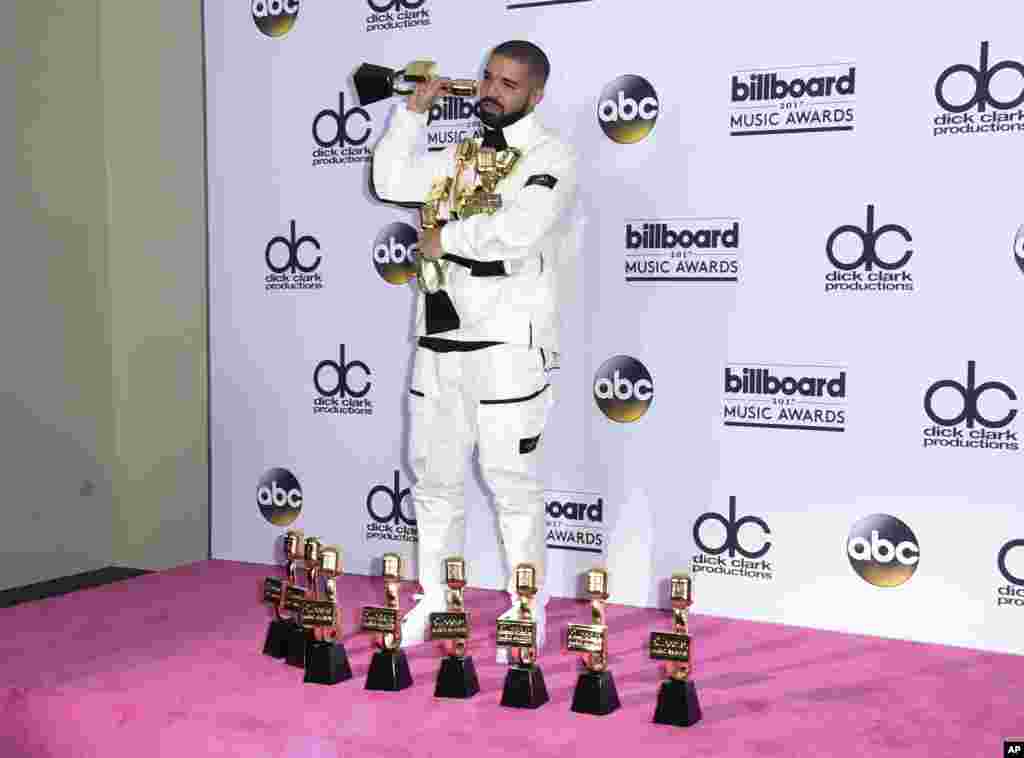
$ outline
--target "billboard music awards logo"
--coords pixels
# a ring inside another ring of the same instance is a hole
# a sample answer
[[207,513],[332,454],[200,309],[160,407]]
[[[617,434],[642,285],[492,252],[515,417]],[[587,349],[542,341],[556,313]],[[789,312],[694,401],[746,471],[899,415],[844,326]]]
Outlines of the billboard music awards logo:
[[989,41],[982,41],[980,45],[978,64],[960,63],[951,66],[942,71],[935,82],[934,93],[936,101],[941,109],[932,119],[933,136],[1005,133],[1019,133],[1024,130],[1024,110],[1020,107],[1024,102],[1024,62],[1014,59],[990,60]]
[[406,284],[416,276],[414,260],[418,252],[418,231],[408,223],[394,222],[383,228],[374,241],[372,251],[373,264],[378,274],[389,284],[398,285]]
[[910,292],[914,290],[913,274],[905,269],[913,254],[911,247],[912,236],[905,226],[889,223],[876,227],[875,206],[868,203],[865,225],[845,224],[834,229],[827,239],[825,247],[826,257],[834,269],[825,275],[825,293],[864,292],[884,293]]
[[997,607],[1009,607],[1024,608],[1024,539],[1016,539],[1008,542],[1002,546],[997,556],[997,567],[1001,575],[1009,583],[997,589]]
[[373,132],[371,114],[364,108],[356,104],[347,109],[345,93],[338,91],[338,108],[329,107],[321,110],[314,116],[312,123],[312,137],[316,146],[312,153],[312,167],[366,163],[371,160],[371,151],[367,144]]
[[624,246],[625,281],[630,282],[738,282],[740,267],[740,220],[729,217],[702,218],[696,217],[658,219],[627,219],[625,223]]
[[967,360],[966,384],[957,379],[944,379],[930,385],[924,395],[924,412],[932,423],[922,430],[923,448],[936,448],[985,449],[992,451],[1015,452],[1020,450],[1018,433],[1012,424],[1018,413],[1016,392],[1009,384],[998,380],[978,381],[976,361]]
[[812,64],[736,71],[732,73],[729,118],[731,136],[739,136],[853,131],[855,124],[856,65],[850,62],[833,64]]
[[369,10],[369,15],[365,18],[366,32],[391,31],[430,26],[431,22],[430,12],[425,6],[428,0],[365,0]]
[[342,415],[373,415],[373,401],[366,397],[372,388],[371,371],[365,362],[357,360],[346,361],[346,344],[340,344],[338,360],[329,359],[318,361],[313,372],[313,382],[317,393],[313,401],[313,415],[327,414]]
[[296,477],[288,469],[278,468],[271,468],[259,479],[257,491],[257,504],[261,513],[266,520],[276,526],[287,526],[293,523],[300,515],[303,503],[303,497],[301,487]]
[[631,144],[641,141],[651,133],[659,116],[660,106],[657,94],[651,84],[644,78],[633,75],[625,75],[619,77],[604,87],[598,100],[597,111],[598,123],[608,138],[620,144]]
[[1024,225],[1018,227],[1013,243],[1013,254],[1016,263],[1022,274],[1024,272]]
[[426,144],[429,150],[438,150],[451,145],[457,145],[469,138],[482,136],[483,128],[479,121],[480,110],[478,100],[454,96],[448,96],[438,99],[428,112]]
[[389,484],[377,484],[370,489],[366,498],[366,508],[370,520],[366,523],[365,536],[366,541],[418,542],[417,522],[413,513],[411,491],[410,487],[402,488],[400,471],[396,469],[393,473],[393,481]]
[[597,371],[594,378],[593,395],[597,405],[607,418],[620,423],[628,423],[636,421],[646,413],[654,398],[653,378],[648,370],[640,361],[628,356],[619,355],[605,361]]
[[317,238],[310,235],[298,236],[296,220],[291,219],[288,236],[279,235],[271,238],[265,247],[264,258],[268,272],[264,279],[266,291],[303,291],[318,290],[324,287],[323,274],[319,271],[322,261],[321,246]]
[[859,521],[851,529],[847,539],[847,556],[854,571],[867,582],[878,587],[897,587],[908,581],[917,570],[920,558],[920,548],[916,537],[910,527],[898,518],[884,514],[874,514]]
[[693,557],[693,573],[705,573],[760,580],[773,580],[772,564],[763,558],[771,548],[772,543],[768,538],[771,532],[765,520],[757,516],[749,515],[737,519],[736,496],[730,496],[728,516],[712,511],[703,514],[695,520],[693,528],[694,541],[701,552]]
[[598,493],[577,491],[549,490],[544,494],[546,517],[546,548],[603,555],[607,555],[607,541],[604,523],[604,500]]
[[251,11],[253,20],[258,29],[264,34],[270,37],[281,37],[288,33],[295,25],[299,11],[299,0],[251,0]]
[[728,427],[742,427],[829,432],[844,432],[847,424],[847,371],[843,365],[780,364],[741,362],[728,364],[724,371],[723,408],[723,424]]

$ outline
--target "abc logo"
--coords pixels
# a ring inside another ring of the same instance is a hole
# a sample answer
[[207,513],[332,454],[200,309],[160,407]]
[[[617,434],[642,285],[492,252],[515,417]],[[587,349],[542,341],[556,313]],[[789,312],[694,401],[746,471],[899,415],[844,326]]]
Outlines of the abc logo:
[[[1024,102],[1024,65],[1014,60],[1004,60],[990,67],[989,62],[989,42],[981,42],[978,68],[967,64],[958,64],[945,69],[936,81],[935,96],[938,103],[944,110],[954,113],[962,113],[976,107],[979,113],[984,112],[989,105],[998,110],[1006,110],[1018,107]],[[996,76],[1004,71],[1008,73],[996,80]],[[965,74],[966,77],[952,78],[957,74]],[[955,102],[949,100],[950,96],[956,98]],[[1001,95],[1009,99],[999,99]]]
[[[838,270],[853,270],[863,266],[869,272],[875,267],[889,271],[899,269],[906,265],[914,253],[911,249],[904,250],[901,256],[893,260],[886,260],[879,255],[878,246],[882,237],[888,234],[896,234],[907,242],[913,241],[909,232],[904,226],[896,224],[888,224],[875,228],[875,206],[870,204],[867,207],[866,227],[862,228],[855,225],[843,225],[834,230],[827,240],[826,251],[828,259]],[[841,260],[836,254],[835,242],[844,235],[853,235],[858,239],[859,247],[856,257],[849,261]]]
[[424,5],[427,0],[367,0],[368,5],[375,13],[383,13],[395,10],[412,10],[417,9]]
[[[708,512],[701,515],[694,523],[693,536],[698,547],[706,554],[719,555],[727,551],[730,557],[734,557],[737,553],[746,558],[753,559],[760,558],[768,552],[772,543],[766,539],[762,539],[759,548],[748,543],[745,547],[740,540],[740,532],[743,526],[749,524],[759,528],[763,536],[772,533],[764,519],[754,516],[746,516],[736,519],[736,498],[730,495],[728,518],[716,512]],[[708,521],[719,522],[724,529],[724,538],[719,546],[708,545],[705,539],[704,528]],[[749,534],[752,530],[747,529],[743,534]]]
[[397,525],[401,523],[411,526],[415,526],[417,522],[412,515],[408,515],[402,510],[403,503],[409,503],[410,488],[400,488],[400,471],[394,470],[393,487],[381,484],[374,486],[369,492],[366,499],[366,505],[368,513],[373,520],[381,524],[390,523]]
[[418,252],[418,233],[415,228],[406,223],[394,222],[385,227],[374,240],[372,253],[373,263],[378,274],[389,284],[399,285],[408,283],[415,276],[416,270],[414,260]]
[[635,143],[645,138],[653,129],[659,113],[659,102],[655,91],[651,84],[641,77],[633,75],[623,75],[604,87],[598,102],[598,121],[605,134],[615,142],[623,144]]
[[309,273],[316,271],[322,261],[322,255],[310,254],[305,263],[300,257],[300,252],[303,245],[308,245],[316,251],[320,251],[320,244],[317,239],[306,234],[300,238],[296,237],[296,222],[293,218],[290,223],[290,237],[276,236],[269,241],[265,250],[265,259],[267,267],[273,272],[278,274],[302,272]]
[[[924,396],[924,409],[929,418],[936,424],[943,426],[955,426],[965,422],[968,429],[973,429],[976,423],[987,428],[1000,428],[1009,424],[1016,416],[1018,410],[1010,408],[1002,417],[994,418],[982,412],[982,396],[990,392],[1002,393],[1009,401],[1017,401],[1017,396],[1012,388],[1003,382],[991,381],[976,385],[976,376],[975,361],[969,360],[967,364],[967,386],[955,380],[949,379],[936,382],[929,387]],[[942,389],[950,389],[959,396],[959,401],[954,401],[951,409],[947,403],[943,403],[946,409],[953,410],[959,408],[953,416],[942,416],[936,409],[936,395]],[[985,406],[988,413],[994,413],[994,408],[986,401]]]
[[1024,224],[1017,229],[1013,244],[1014,257],[1022,273],[1024,273]]
[[349,396],[356,398],[363,398],[373,386],[368,377],[361,388],[354,388],[349,382],[350,372],[357,367],[366,377],[372,374],[366,363],[357,360],[350,362],[345,361],[345,344],[340,344],[339,349],[339,358],[337,362],[330,360],[320,361],[316,366],[313,373],[314,384],[317,391],[322,397],[333,397],[337,395],[343,398]]
[[920,551],[916,537],[906,524],[892,515],[876,514],[867,517],[856,523],[850,531],[847,542],[847,553],[851,566],[866,582],[879,587],[893,587],[901,585],[910,579],[917,569],[920,557]]
[[593,392],[596,403],[606,417],[614,421],[626,423],[635,421],[645,414],[653,401],[654,391],[652,376],[644,365],[632,357],[619,355],[604,362],[595,375]]
[[[1020,576],[1014,575],[1008,565],[1008,558],[1010,553],[1015,549],[1020,549],[1024,550],[1024,539],[1017,539],[1007,543],[1000,549],[997,559],[997,565],[999,570],[1005,579],[1012,584],[1019,586],[1024,586],[1024,573]],[[1023,565],[1019,561],[1018,566]]]
[[280,37],[285,35],[294,27],[299,11],[299,0],[252,0],[251,5],[252,17],[258,29],[266,35],[272,37]]
[[257,492],[257,503],[261,513],[266,520],[277,526],[286,526],[292,524],[300,514],[303,502],[302,492],[298,480],[290,471],[280,468],[274,468],[267,471],[259,481]]

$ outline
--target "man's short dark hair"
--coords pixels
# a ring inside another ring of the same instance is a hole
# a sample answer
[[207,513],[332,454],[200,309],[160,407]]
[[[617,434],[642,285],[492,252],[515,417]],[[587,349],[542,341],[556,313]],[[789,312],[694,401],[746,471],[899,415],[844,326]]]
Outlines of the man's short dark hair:
[[531,77],[542,86],[546,84],[550,71],[550,63],[548,57],[539,47],[532,43],[524,40],[512,40],[500,44],[492,50],[492,56],[502,56],[518,62],[527,66]]

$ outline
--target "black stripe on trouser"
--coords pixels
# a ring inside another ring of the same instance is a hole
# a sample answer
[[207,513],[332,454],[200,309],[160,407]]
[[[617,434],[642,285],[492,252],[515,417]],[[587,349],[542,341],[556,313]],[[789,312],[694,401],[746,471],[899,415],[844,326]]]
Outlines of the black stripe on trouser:
[[410,392],[411,395],[422,398],[425,397],[424,393],[414,389],[410,388],[409,392]]
[[470,269],[472,277],[486,277],[505,276],[507,273],[503,261],[483,261],[467,258],[453,254],[443,254],[442,259],[447,260]]
[[491,405],[510,404],[526,402],[537,397],[549,388],[550,384],[546,384],[535,392],[529,395],[516,398],[492,400],[481,400],[479,401],[481,405]]

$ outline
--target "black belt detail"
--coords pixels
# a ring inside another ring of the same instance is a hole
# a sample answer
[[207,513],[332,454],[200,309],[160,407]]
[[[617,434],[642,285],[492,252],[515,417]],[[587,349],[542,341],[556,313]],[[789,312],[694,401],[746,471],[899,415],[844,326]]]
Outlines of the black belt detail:
[[460,319],[448,294],[443,289],[432,293],[425,293],[425,330],[428,335],[440,333],[458,329],[461,325]]
[[418,341],[418,346],[438,353],[459,352],[469,352],[485,348],[504,344],[496,341],[464,341],[433,337],[420,337]]
[[425,397],[424,393],[414,389],[410,388],[409,392],[410,392],[411,395],[422,398]]
[[470,269],[472,277],[487,277],[506,276],[507,274],[503,261],[481,261],[468,258],[449,253],[442,256],[442,259],[447,260]]
[[546,384],[535,392],[529,395],[517,398],[493,400],[480,400],[480,405],[489,405],[512,404],[526,402],[539,396],[549,388],[550,384]]

